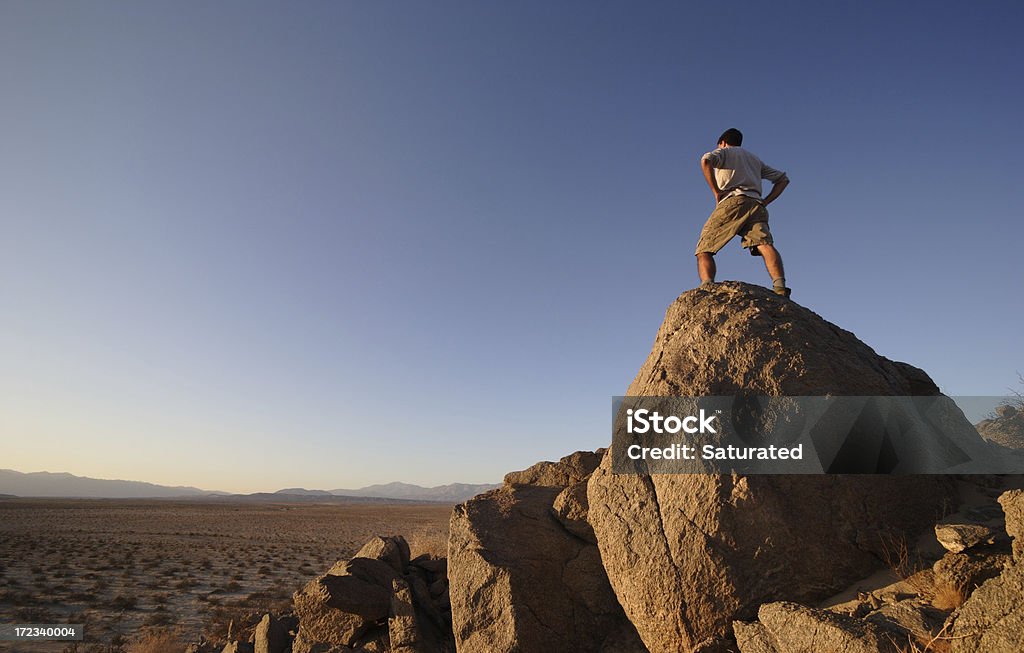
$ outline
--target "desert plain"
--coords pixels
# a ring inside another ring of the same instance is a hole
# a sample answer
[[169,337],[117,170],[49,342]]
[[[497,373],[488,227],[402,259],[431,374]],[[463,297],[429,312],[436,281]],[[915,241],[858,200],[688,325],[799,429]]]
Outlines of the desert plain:
[[54,499],[0,498],[0,618],[3,623],[84,623],[84,642],[0,642],[0,651],[35,653],[119,653],[128,649],[133,637],[149,628],[175,628],[183,641],[195,641],[201,636],[223,639],[230,625],[236,635],[254,626],[266,611],[278,612],[289,605],[291,594],[336,562],[351,556],[373,535],[404,534],[414,554],[445,555],[451,505],[427,503],[260,503],[199,499]]

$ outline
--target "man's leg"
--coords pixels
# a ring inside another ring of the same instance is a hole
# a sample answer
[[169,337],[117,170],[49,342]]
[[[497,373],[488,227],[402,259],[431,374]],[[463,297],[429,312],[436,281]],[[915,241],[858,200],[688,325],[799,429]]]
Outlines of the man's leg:
[[714,282],[716,273],[716,265],[713,254],[709,252],[701,252],[696,254],[697,258],[698,273],[703,285],[709,284]]
[[768,272],[773,281],[773,289],[779,294],[783,294],[788,295],[785,283],[785,276],[783,262],[781,256],[773,244],[764,244],[756,246],[757,251],[763,258]]

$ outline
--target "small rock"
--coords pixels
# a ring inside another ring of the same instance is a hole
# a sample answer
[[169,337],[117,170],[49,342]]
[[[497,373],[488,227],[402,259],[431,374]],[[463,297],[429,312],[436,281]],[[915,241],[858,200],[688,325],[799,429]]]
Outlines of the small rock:
[[387,563],[399,574],[404,572],[410,560],[410,548],[404,537],[399,536],[376,536],[367,542],[363,546],[353,557],[380,560]]
[[290,643],[288,623],[278,619],[267,612],[259,623],[254,634],[254,653],[285,653]]
[[958,553],[980,544],[993,544],[1001,533],[995,528],[988,525],[976,523],[941,523],[935,525],[935,535],[940,544],[948,551]]
[[555,498],[552,508],[553,514],[570,533],[596,546],[597,540],[592,527],[587,520],[588,505],[587,498],[587,481],[580,481],[566,488]]

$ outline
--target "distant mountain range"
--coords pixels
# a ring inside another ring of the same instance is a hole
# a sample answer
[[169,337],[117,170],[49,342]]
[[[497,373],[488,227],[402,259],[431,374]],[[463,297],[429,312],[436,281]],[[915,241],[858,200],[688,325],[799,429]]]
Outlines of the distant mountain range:
[[426,487],[398,482],[379,484],[356,489],[312,490],[300,488],[290,488],[277,491],[275,495],[314,497],[384,498],[402,500],[442,502],[450,502],[455,503],[465,501],[481,493],[497,487],[499,485],[487,484],[467,484],[457,483],[432,487]]
[[283,489],[273,493],[234,494],[185,486],[165,486],[139,481],[99,479],[77,476],[67,473],[36,472],[26,473],[0,468],[0,495],[13,495],[19,497],[137,498],[209,498],[307,502],[318,499],[341,502],[349,500],[361,502],[376,498],[394,500],[458,503],[498,486],[489,484],[464,484],[458,483],[428,488],[411,484],[396,482],[355,489],[311,490],[300,488]]
[[204,496],[212,494],[225,494],[208,492],[198,488],[181,486],[171,487],[136,481],[99,479],[77,476],[67,473],[36,472],[24,473],[3,468],[0,472],[0,494],[11,494],[24,497],[79,497],[102,498],[142,498]]
[[495,484],[472,484],[456,483],[428,488],[416,485],[399,482],[393,482],[386,484],[377,484],[358,489],[339,489],[331,490],[330,494],[343,496],[380,497],[398,499],[421,500],[443,502],[461,502],[499,486]]

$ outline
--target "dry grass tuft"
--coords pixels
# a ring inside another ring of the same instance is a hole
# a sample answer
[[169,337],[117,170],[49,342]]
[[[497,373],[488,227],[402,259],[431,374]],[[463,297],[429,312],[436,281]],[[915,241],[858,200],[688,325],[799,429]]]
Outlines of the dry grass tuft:
[[931,602],[934,607],[940,610],[947,611],[955,610],[963,604],[966,599],[966,594],[963,588],[958,586],[954,586],[945,582],[939,582],[934,589],[934,594]]

